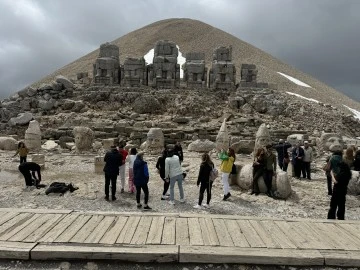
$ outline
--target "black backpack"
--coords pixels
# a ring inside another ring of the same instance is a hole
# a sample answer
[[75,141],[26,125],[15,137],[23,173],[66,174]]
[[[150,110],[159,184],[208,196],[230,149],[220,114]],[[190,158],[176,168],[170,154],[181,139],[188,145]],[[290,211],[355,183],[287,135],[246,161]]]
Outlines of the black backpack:
[[349,165],[343,161],[341,161],[338,165],[339,171],[336,175],[336,179],[339,185],[345,188],[346,187],[347,187],[352,175]]

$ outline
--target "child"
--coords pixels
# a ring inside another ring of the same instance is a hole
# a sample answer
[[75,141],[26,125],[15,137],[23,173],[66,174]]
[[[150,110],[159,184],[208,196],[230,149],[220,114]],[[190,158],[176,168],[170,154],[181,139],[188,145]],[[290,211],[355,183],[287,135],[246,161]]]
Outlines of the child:
[[17,151],[13,157],[15,157],[18,153],[20,157],[20,164],[25,162],[27,161],[26,158],[27,160],[27,155],[29,152],[29,150],[23,142],[19,142]]
[[211,190],[213,182],[211,181],[210,180],[210,174],[214,167],[214,165],[209,155],[210,154],[204,153],[201,158],[202,159],[202,163],[201,163],[197,182],[197,186],[201,185],[200,186],[199,199],[198,204],[193,207],[200,210],[201,206],[204,195],[205,189],[207,193],[207,203],[203,205],[205,208],[209,208],[209,204],[211,199]]

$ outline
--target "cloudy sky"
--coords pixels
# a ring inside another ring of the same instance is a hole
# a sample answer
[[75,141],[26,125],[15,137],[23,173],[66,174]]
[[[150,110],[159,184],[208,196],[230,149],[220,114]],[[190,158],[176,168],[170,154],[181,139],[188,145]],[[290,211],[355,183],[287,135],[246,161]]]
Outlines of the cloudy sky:
[[158,20],[177,17],[197,19],[221,29],[269,53],[287,63],[313,76],[353,98],[360,101],[360,36],[359,32],[360,18],[360,0],[203,0],[138,0],[134,1],[114,0],[0,0],[0,98],[3,98],[97,48],[103,42],[113,40],[129,32]]

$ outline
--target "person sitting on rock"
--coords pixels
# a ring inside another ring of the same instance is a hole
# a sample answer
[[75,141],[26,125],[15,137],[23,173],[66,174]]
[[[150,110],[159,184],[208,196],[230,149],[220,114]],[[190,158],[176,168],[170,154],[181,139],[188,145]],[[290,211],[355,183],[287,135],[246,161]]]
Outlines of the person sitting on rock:
[[107,152],[104,158],[105,165],[103,170],[105,174],[105,200],[109,201],[109,188],[111,182],[112,197],[112,201],[116,200],[116,193],[117,177],[119,174],[119,168],[122,164],[122,160],[123,160],[121,155],[116,148],[115,144],[114,146],[111,146],[111,151]]
[[291,146],[292,145],[286,142],[284,144],[284,140],[280,138],[279,143],[279,144],[274,147],[277,152],[278,162],[279,167],[284,171],[286,172],[288,167],[289,159],[289,155],[288,150]]
[[144,160],[143,158],[144,154],[143,152],[139,152],[134,162],[133,171],[134,169],[134,182],[136,189],[136,194],[137,208],[141,209],[142,205],[140,202],[141,190],[143,190],[145,196],[144,199],[144,205],[143,209],[146,210],[151,210],[151,208],[148,204],[149,196],[148,181],[149,183],[149,173],[147,164]]
[[276,157],[274,153],[272,151],[272,145],[267,145],[266,147],[265,160],[265,164],[264,181],[267,188],[267,192],[266,193],[269,197],[273,197],[274,196],[272,190],[272,179],[275,174],[276,176]]
[[254,195],[259,195],[260,192],[258,184],[258,181],[261,176],[264,176],[265,166],[265,152],[264,148],[259,148],[256,153],[254,158],[253,167],[253,177],[252,190],[251,195],[256,194]]
[[[41,169],[40,165],[34,162],[24,162],[20,164],[18,168],[24,177],[26,186],[27,191],[28,190],[32,189],[33,186],[35,186],[41,182]],[[36,178],[35,172],[37,172],[38,178]],[[34,178],[34,182],[33,180]]]
[[222,174],[222,178],[224,195],[223,200],[225,201],[231,196],[230,189],[229,180],[229,176],[232,170],[232,168],[234,164],[236,156],[235,155],[235,151],[231,148],[229,148],[227,152],[223,150],[219,153],[219,158],[221,161],[220,170]]
[[29,150],[26,146],[24,142],[20,142],[18,143],[18,147],[17,151],[13,157],[15,157],[18,153],[20,157],[20,164],[27,161],[27,156],[29,152]]

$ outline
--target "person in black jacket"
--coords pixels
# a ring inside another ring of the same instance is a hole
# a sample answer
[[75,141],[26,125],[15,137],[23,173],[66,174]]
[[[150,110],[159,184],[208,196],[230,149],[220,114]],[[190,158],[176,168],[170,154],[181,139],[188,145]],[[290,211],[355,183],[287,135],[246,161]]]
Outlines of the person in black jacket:
[[202,163],[201,163],[197,182],[197,186],[199,186],[200,184],[199,199],[198,204],[193,207],[199,209],[200,209],[202,204],[203,199],[205,190],[207,191],[207,204],[204,205],[204,207],[209,208],[209,204],[211,199],[211,195],[212,181],[210,181],[210,174],[214,167],[214,165],[210,158],[209,154],[205,153],[202,156]]
[[[34,162],[22,162],[18,167],[19,171],[21,172],[25,179],[26,188],[28,189],[34,185],[36,186],[37,184],[41,182],[41,166]],[[36,178],[35,172],[37,172],[38,178]],[[33,179],[34,177],[35,182],[34,184]]]
[[300,178],[302,166],[304,155],[304,151],[302,147],[300,147],[300,143],[297,143],[293,150],[292,151],[292,163],[294,167],[295,175],[296,178]]
[[103,170],[105,173],[105,200],[109,200],[109,186],[111,181],[112,199],[113,201],[116,200],[116,195],[115,197],[116,191],[117,177],[119,174],[119,168],[122,164],[122,156],[117,149],[116,146],[112,146],[110,151],[106,153],[105,157],[104,158],[105,165]]
[[292,145],[286,142],[284,144],[284,140],[280,138],[279,143],[279,144],[274,147],[277,152],[278,162],[279,167],[284,171],[286,172],[288,167],[289,159],[288,148],[292,147],[290,146]]
[[180,143],[181,142],[176,142],[176,143],[173,149],[175,156],[176,154],[179,158],[181,164],[183,160],[183,152],[182,147]]
[[354,166],[354,170],[356,171],[360,171],[360,150],[357,150],[355,154],[353,166]]
[[166,194],[169,188],[170,182],[170,180],[165,178],[165,160],[167,156],[167,151],[165,148],[162,153],[162,156],[159,157],[156,164],[156,167],[160,175],[160,176],[164,183],[163,191],[162,195],[161,200],[166,200],[168,197]]
[[141,208],[140,200],[141,190],[143,190],[145,196],[144,201],[144,210],[150,210],[152,209],[148,206],[149,192],[148,188],[149,174],[147,163],[143,160],[143,156],[144,154],[145,153],[142,152],[138,153],[133,165],[134,177],[134,182],[136,189],[136,194],[137,208]]

